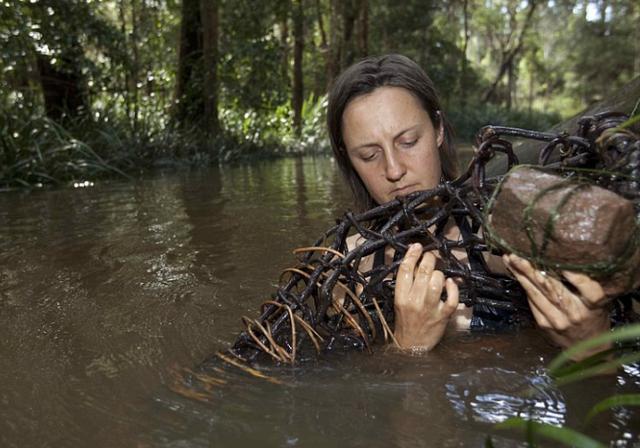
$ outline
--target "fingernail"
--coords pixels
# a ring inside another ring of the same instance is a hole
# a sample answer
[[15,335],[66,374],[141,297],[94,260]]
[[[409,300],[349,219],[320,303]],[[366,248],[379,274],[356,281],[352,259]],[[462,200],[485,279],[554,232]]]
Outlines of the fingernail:
[[421,250],[422,246],[420,243],[414,243],[411,245],[411,249],[414,250]]

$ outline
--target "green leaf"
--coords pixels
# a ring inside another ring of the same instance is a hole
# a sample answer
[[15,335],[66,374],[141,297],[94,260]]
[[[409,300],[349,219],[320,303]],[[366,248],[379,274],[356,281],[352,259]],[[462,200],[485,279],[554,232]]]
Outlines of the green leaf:
[[634,324],[625,326],[591,339],[579,343],[559,354],[548,366],[549,372],[552,376],[556,376],[560,368],[570,361],[572,357],[588,351],[595,347],[614,342],[620,342],[633,339],[640,338],[640,324]]
[[593,417],[598,414],[614,407],[627,406],[640,406],[640,394],[625,394],[623,395],[616,395],[609,397],[594,405],[585,418],[585,424],[588,424]]
[[636,115],[636,116],[630,118],[615,128],[615,131],[621,130],[629,127],[635,124],[636,123],[640,122],[640,115]]
[[556,379],[555,384],[559,386],[568,384],[576,381],[603,374],[612,371],[620,366],[638,361],[640,361],[640,352],[636,352],[628,355],[616,358],[608,362],[597,364],[591,367],[587,368],[562,376],[557,376]]
[[556,441],[569,446],[576,446],[582,448],[604,448],[605,445],[575,430],[564,427],[559,427],[549,424],[530,421],[520,418],[511,418],[501,423],[496,425],[496,429],[514,429],[524,431],[533,436],[542,437]]
[[616,354],[617,350],[615,347],[610,349],[599,352],[580,361],[565,365],[555,370],[555,377],[561,377],[589,368],[602,362],[611,359]]

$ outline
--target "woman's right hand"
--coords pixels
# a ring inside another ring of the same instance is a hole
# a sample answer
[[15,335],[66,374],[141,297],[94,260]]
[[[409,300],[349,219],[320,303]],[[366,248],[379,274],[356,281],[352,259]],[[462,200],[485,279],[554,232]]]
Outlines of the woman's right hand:
[[[503,256],[504,264],[512,273],[526,292],[532,313],[539,327],[543,329],[553,342],[565,349],[581,341],[598,336],[610,330],[610,319],[607,304],[612,299],[606,295],[602,286],[599,282],[579,273],[563,271],[562,275],[574,288],[569,288],[558,279],[535,268],[529,261],[514,254]],[[573,360],[578,361],[590,355],[611,348],[610,343],[594,348],[588,352],[581,352]]]
[[[435,270],[436,258],[431,252],[423,254],[421,260],[422,248],[421,244],[415,243],[410,246],[399,268],[396,279],[395,294],[395,328],[394,335],[400,346],[405,349],[431,350],[442,338],[450,318],[458,306],[458,287],[452,279],[445,280],[444,275],[441,271]],[[440,299],[443,288],[446,287],[447,299],[444,303]]]

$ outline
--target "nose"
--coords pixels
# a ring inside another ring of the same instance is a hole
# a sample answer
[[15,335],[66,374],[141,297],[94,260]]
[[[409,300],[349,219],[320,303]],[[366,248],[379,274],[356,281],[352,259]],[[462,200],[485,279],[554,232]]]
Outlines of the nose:
[[385,158],[386,159],[385,174],[386,179],[391,182],[396,182],[400,180],[407,172],[406,165],[400,156],[394,151],[386,151]]

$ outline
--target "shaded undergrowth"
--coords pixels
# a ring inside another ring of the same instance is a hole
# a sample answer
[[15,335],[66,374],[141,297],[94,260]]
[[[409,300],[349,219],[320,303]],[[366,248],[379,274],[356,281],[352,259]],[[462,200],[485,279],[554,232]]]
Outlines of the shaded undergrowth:
[[205,135],[204,126],[178,127],[163,123],[160,118],[139,121],[133,125],[119,113],[94,112],[58,122],[36,113],[30,113],[20,108],[0,107],[0,191],[56,185],[65,185],[111,177],[133,177],[141,172],[162,167],[204,166],[216,163],[232,163],[258,159],[322,152],[327,149],[324,133],[324,120],[325,98],[311,98],[303,105],[305,124],[298,135],[291,129],[288,109],[279,111],[272,120],[266,121],[258,115],[222,110],[221,115],[221,130],[215,135]]

